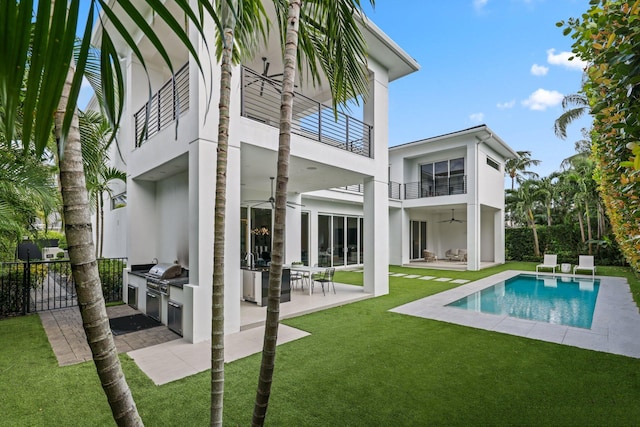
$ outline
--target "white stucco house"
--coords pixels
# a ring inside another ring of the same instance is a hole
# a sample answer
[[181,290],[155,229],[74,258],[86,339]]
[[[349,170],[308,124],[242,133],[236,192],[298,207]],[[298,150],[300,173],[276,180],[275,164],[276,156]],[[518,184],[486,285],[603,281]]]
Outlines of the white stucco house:
[[[431,249],[443,257],[447,248],[465,248],[468,252],[467,268],[477,270],[483,262],[504,262],[504,208],[503,185],[504,161],[516,154],[486,126],[388,148],[388,111],[389,83],[419,70],[418,63],[369,20],[361,26],[368,45],[369,92],[359,118],[341,114],[336,122],[330,106],[330,93],[326,86],[310,87],[307,81],[297,81],[288,191],[292,208],[287,210],[286,263],[301,261],[308,265],[347,267],[357,265],[364,270],[363,292],[375,295],[388,294],[388,264],[406,264],[421,257],[422,249]],[[142,273],[154,262],[182,265],[189,275],[169,294],[172,302],[181,306],[181,334],[191,343],[210,339],[218,90],[219,66],[204,71],[214,79],[206,82],[185,49],[171,48],[177,41],[164,37],[174,64],[182,64],[174,76],[155,55],[147,59],[154,95],[148,107],[147,76],[130,50],[123,45],[119,53],[126,80],[125,110],[118,138],[122,155],[112,155],[113,165],[127,172],[127,183],[114,183],[111,208],[106,211],[104,256],[127,256],[130,271],[125,272],[125,285],[131,289],[124,299],[135,298],[140,311],[151,312],[151,303],[144,299],[148,283]],[[234,68],[232,85],[227,197],[225,264],[225,333],[239,332],[245,263],[268,263],[271,243],[269,231],[272,226],[271,177],[275,177],[278,137],[279,97],[277,75],[282,72],[279,46],[275,38],[254,59]],[[173,315],[165,295],[161,296],[159,320],[170,324]],[[439,223],[453,213],[466,222]],[[139,47],[148,49],[149,42],[140,36]],[[208,91],[214,91],[210,106],[206,103]],[[191,31],[192,40],[200,37],[197,31]],[[143,127],[148,113],[148,129]]]

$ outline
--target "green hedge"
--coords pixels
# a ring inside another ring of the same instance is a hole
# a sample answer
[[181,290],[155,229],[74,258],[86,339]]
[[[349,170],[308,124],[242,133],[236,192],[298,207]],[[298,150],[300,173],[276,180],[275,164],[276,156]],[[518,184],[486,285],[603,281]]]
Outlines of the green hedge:
[[[588,254],[588,244],[582,243],[579,226],[570,224],[562,224],[550,226],[537,226],[541,256],[537,258],[534,254],[533,234],[531,228],[506,228],[505,233],[506,260],[517,261],[537,262],[542,260],[542,255],[546,253],[558,254],[558,263],[568,263],[577,264],[579,255]],[[598,265],[625,265],[625,261],[617,245],[613,239],[606,239],[606,241],[592,244],[592,252]]]

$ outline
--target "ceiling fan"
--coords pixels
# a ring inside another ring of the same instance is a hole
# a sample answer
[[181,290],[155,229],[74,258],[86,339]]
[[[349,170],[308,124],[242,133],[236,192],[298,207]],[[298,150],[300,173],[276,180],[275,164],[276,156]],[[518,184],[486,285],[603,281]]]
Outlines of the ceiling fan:
[[261,87],[260,88],[260,96],[263,96],[264,88],[265,83],[267,83],[274,87],[274,88],[279,94],[280,91],[275,83],[281,83],[273,78],[282,77],[284,73],[279,73],[268,75],[270,65],[266,57],[262,57],[263,65],[263,71],[261,76],[265,78],[260,78],[256,77],[252,82],[247,83],[245,87],[247,87],[255,83],[260,82]]
[[[271,209],[275,209],[274,185],[274,181],[275,177],[270,177],[271,183],[271,191],[269,199],[264,200],[247,200],[246,203],[256,203],[250,207],[256,207],[268,203],[271,205]],[[304,207],[304,205],[295,202],[287,201],[287,207],[295,209],[297,207]]]
[[465,222],[464,220],[456,219],[455,220],[454,209],[451,209],[452,213],[451,215],[451,219],[447,220],[439,221],[441,223],[451,223],[455,222],[457,223],[461,223]]

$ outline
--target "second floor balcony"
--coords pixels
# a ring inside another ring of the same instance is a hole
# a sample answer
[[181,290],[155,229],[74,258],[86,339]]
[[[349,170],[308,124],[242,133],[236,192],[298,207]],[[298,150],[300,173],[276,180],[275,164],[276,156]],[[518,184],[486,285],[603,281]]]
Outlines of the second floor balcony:
[[454,175],[447,177],[434,177],[431,179],[418,182],[404,183],[404,199],[413,199],[430,197],[467,194],[467,175]]
[[[339,111],[336,117],[331,107],[318,102],[295,91],[293,104],[292,133],[366,157],[372,157],[371,142],[372,126]],[[281,96],[281,82],[269,78],[243,67],[242,72],[242,93],[241,116],[246,117],[275,127],[279,127]]]

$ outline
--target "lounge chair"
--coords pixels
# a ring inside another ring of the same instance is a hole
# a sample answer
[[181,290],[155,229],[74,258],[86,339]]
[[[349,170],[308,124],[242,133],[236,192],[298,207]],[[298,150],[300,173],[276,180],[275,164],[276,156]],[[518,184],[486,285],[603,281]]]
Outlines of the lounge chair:
[[427,262],[432,262],[437,261],[437,257],[436,256],[433,252],[426,250],[424,250],[423,253],[424,261]]
[[591,255],[580,255],[578,265],[574,266],[573,274],[575,275],[577,270],[587,270],[591,271],[593,277],[595,277],[596,268],[594,264],[594,257]]
[[556,270],[554,269],[559,268],[559,264],[557,262],[557,255],[545,254],[544,256],[543,263],[536,266],[536,272],[539,272],[540,267],[541,268],[548,269],[552,269],[554,275]]

